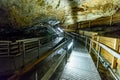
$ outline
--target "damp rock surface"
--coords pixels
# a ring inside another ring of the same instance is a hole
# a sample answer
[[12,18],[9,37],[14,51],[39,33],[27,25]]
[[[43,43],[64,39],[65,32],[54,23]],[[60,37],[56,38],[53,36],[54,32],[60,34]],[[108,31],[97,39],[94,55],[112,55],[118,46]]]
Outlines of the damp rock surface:
[[0,27],[0,40],[9,40],[13,41],[21,39],[32,38],[39,37],[52,36],[53,34],[56,35],[54,34],[58,35],[56,33],[56,29],[51,25],[50,24],[41,22],[42,23],[38,23],[33,25],[29,27],[23,28],[16,28],[5,26],[7,27]]
[[67,25],[72,24],[78,22],[89,20],[93,20],[97,18],[109,16],[115,14],[120,7],[120,1],[118,0],[0,0],[0,26],[3,26],[8,25],[16,28],[17,27],[22,27],[29,26],[33,25],[37,18],[38,19],[43,19],[52,18],[60,20],[61,23]]

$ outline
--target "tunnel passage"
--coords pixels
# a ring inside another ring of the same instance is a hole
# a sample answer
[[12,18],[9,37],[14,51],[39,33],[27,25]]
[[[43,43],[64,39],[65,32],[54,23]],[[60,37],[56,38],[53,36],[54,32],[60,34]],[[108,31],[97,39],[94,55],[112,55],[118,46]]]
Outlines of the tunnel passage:
[[[68,46],[73,45],[73,39],[77,40],[79,45],[79,39],[89,44],[84,44],[86,48],[88,48],[89,54],[93,53],[93,61],[94,59],[95,64],[101,64],[103,72],[100,72],[100,76],[105,79],[102,74],[106,74],[104,71],[109,71],[116,80],[118,80],[120,73],[120,64],[119,55],[120,51],[119,47],[120,39],[119,33],[120,29],[119,27],[120,23],[120,0],[0,0],[0,79],[6,79],[8,78],[13,80],[18,79],[26,80],[29,76],[29,79],[37,80],[41,78],[41,79],[45,80],[49,78],[56,79],[60,78],[62,71],[70,56],[71,60],[70,54],[72,50],[73,46],[71,46],[70,50]],[[96,60],[96,54],[94,56],[94,53],[97,53],[96,51],[100,51],[100,54]],[[51,71],[54,76],[52,76]],[[78,50],[77,48],[78,52],[81,52]],[[4,66],[1,64],[5,64]],[[58,77],[55,75],[59,75]],[[110,74],[110,78],[112,79]],[[70,36],[69,33],[67,33],[70,32]],[[61,77],[64,78],[64,76]],[[100,46],[100,50],[99,49]]]

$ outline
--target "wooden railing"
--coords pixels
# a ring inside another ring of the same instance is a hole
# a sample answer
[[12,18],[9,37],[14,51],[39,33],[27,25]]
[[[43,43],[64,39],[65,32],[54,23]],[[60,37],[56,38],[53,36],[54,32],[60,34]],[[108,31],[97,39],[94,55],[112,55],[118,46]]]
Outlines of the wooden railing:
[[[99,62],[101,62],[106,69],[110,71],[110,72],[113,76],[115,79],[115,80],[119,80],[119,78],[113,70],[113,68],[111,66],[110,62],[109,62],[104,58],[106,57],[103,57],[101,53],[101,49],[104,49],[110,53],[108,54],[112,54],[111,55],[119,60],[120,60],[120,54],[118,52],[111,48],[99,42],[94,40],[90,37],[87,36],[74,33],[70,34],[69,35],[73,36],[77,39],[85,43],[85,45],[88,49],[88,50],[90,54],[92,50],[94,54],[95,52],[95,54],[97,57],[97,65],[96,65],[98,69],[99,67]],[[92,45],[94,44],[98,46],[98,47],[97,51],[96,48]]]
[[[18,73],[10,77],[9,80],[12,80],[17,76],[15,75],[19,76],[23,75],[29,71],[33,68],[38,64],[49,57],[49,56],[53,56],[55,52],[61,49],[62,48],[66,49],[65,50],[65,52],[62,52],[61,56],[59,56],[58,60],[54,60],[57,62],[53,63],[51,64],[53,64],[50,68],[42,78],[42,79],[47,78],[48,78],[54,74],[54,72],[60,64],[64,58],[67,58],[65,57],[69,54],[65,53],[67,52],[67,49],[64,47],[67,47],[69,42],[70,44],[72,40],[71,39],[65,40],[63,38],[63,42],[62,40],[53,48],[45,52],[44,55],[40,56],[35,62],[25,66],[26,67],[22,67],[24,68],[19,71],[17,71]],[[50,73],[50,75],[46,75],[49,73]],[[52,72],[50,71],[53,70]]]
[[9,53],[10,49],[9,49],[11,41],[0,41],[0,55],[9,55]]
[[[7,72],[10,71],[8,70],[13,71],[12,75],[13,74],[15,73],[13,72],[17,70],[19,70],[16,72],[19,72],[21,76],[22,75],[29,71],[36,65],[45,59],[50,55],[56,51],[63,47],[67,47],[67,44],[71,42],[71,38],[70,40],[68,39],[62,38],[64,37],[59,37],[59,38],[56,36],[50,36],[48,37],[38,38],[26,39],[22,40],[18,40],[14,42],[10,41],[0,41],[0,63],[3,63],[3,60],[6,65],[7,63],[7,66],[4,66],[0,65],[1,69],[0,67],[0,73],[3,72],[5,73],[7,70]],[[59,42],[57,43],[53,46],[49,49],[51,50],[45,51],[45,52],[41,54],[41,49],[43,45],[43,47],[51,41],[54,41],[58,39],[61,39],[57,41]],[[14,75],[12,76],[14,77]]]
[[[90,54],[92,50],[93,50],[97,57],[97,68],[99,68],[99,62],[101,62],[106,69],[108,69],[115,79],[115,80],[119,80],[118,76],[116,76],[116,74],[113,70],[111,66],[110,62],[109,62],[105,59],[106,58],[102,56],[101,52],[101,48],[105,49],[107,51],[113,56],[120,60],[120,54],[111,48],[103,44],[89,38],[85,38],[90,40],[89,46],[90,44],[89,48],[89,52]],[[97,50],[93,47],[92,43],[96,43],[94,44],[98,45],[98,50]],[[87,41],[86,44],[88,44]]]
[[3,64],[8,66],[6,66],[0,65],[1,69],[0,67],[0,72],[2,75],[1,71],[2,72],[6,73],[6,71],[20,69],[20,68],[25,66],[29,64],[30,64],[30,62],[40,57],[43,53],[40,53],[41,50],[40,50],[43,45],[44,47],[45,42],[46,44],[49,43],[51,41],[56,39],[56,37],[54,36],[50,37],[52,36],[48,36],[48,37],[37,38],[27,39],[22,40],[18,40],[14,42],[10,41],[0,41],[0,64],[5,63]]
[[9,57],[7,56],[11,57],[19,55],[25,52],[34,50],[35,49],[39,49],[40,46],[43,45],[48,42],[53,40],[54,38],[55,40],[55,36],[51,36],[47,37],[37,38],[32,38],[28,39],[18,40],[14,42],[10,41],[0,41],[0,57]]

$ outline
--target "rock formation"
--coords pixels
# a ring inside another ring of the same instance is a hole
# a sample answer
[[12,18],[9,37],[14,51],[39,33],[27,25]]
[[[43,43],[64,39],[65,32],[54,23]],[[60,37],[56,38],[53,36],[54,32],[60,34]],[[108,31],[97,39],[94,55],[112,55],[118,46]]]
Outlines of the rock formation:
[[7,25],[15,27],[21,27],[30,26],[34,24],[35,21],[36,23],[36,19],[39,20],[43,19],[52,18],[60,20],[62,24],[66,25],[73,24],[77,22],[79,22],[89,20],[93,20],[97,18],[104,17],[112,15],[116,13],[120,7],[120,1],[118,0],[0,0],[0,26],[5,26]]

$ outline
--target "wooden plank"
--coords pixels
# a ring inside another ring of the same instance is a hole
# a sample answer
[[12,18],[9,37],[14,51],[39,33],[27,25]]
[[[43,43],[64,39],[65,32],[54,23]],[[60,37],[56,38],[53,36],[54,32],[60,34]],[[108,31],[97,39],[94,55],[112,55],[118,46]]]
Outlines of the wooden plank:
[[8,55],[8,52],[0,52],[0,55]]
[[8,50],[8,48],[3,48],[5,47],[1,48],[0,49],[1,50]]
[[112,56],[109,52],[102,48],[101,50],[101,54],[108,62],[112,63],[113,54]]
[[[98,46],[100,45],[96,44],[96,49],[95,47],[96,51],[98,51]],[[101,37],[97,36],[97,42],[99,42],[100,38]]]
[[112,65],[110,66],[114,69],[118,68],[117,67],[117,58],[113,56],[112,61]]
[[11,50],[10,55],[15,55],[19,53],[19,52],[18,48],[17,50],[12,51]]
[[120,71],[120,60],[117,60],[117,69],[119,69]]
[[[95,50],[96,49],[96,45],[98,45],[94,42],[92,42],[92,48],[93,46]],[[97,41],[97,37],[98,36],[94,35],[92,37],[93,40]]]
[[118,51],[120,54],[120,38],[118,38]]
[[18,49],[19,46],[18,45],[10,47],[10,50],[17,49]]
[[[117,68],[117,58],[113,56],[112,60],[112,64],[111,67],[115,69]],[[120,40],[116,39],[114,41],[114,50],[118,51],[119,47],[118,45],[119,41]]]
[[[100,42],[115,50],[118,51],[118,39],[114,38],[106,37],[102,37],[101,35],[100,40]],[[117,58],[113,56],[108,55],[111,53],[101,50],[103,51],[101,52],[105,53],[103,54],[106,59],[112,64],[111,66],[112,68],[116,68],[117,66]]]
[[71,32],[75,32],[75,30],[71,29],[64,29],[64,31]]
[[[45,59],[54,52],[64,46],[67,42],[68,41],[66,41],[62,43],[58,46],[52,50],[48,51],[37,60],[33,63],[32,63],[27,66],[26,66],[21,70],[16,71],[15,75],[12,76],[11,77],[11,78],[15,76],[16,75],[19,75],[20,76],[24,74],[29,71],[39,63]],[[23,46],[24,48],[24,45]]]
[[[118,51],[120,55],[120,39],[118,39],[117,45],[118,47]],[[117,69],[120,70],[120,60],[117,59]]]
[[115,38],[106,37],[100,36],[100,38],[99,42],[105,45],[106,45],[111,48],[114,49],[114,42]]
[[120,59],[120,54],[117,53],[119,52],[117,52],[111,48],[107,46],[96,41],[91,39],[91,41],[95,42],[95,43],[100,45],[98,46],[100,46],[104,49],[106,50],[112,55],[119,59]]
[[79,30],[79,34],[84,35],[90,37],[94,36],[98,34],[97,32],[93,32],[87,31]]

